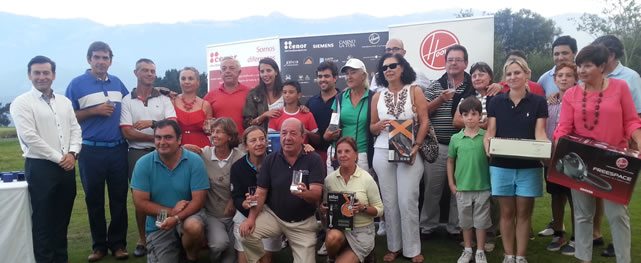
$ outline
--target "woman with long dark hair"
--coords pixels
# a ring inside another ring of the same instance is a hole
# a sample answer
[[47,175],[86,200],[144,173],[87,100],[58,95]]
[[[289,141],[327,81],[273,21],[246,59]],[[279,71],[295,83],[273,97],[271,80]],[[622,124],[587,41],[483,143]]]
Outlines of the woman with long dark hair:
[[264,58],[259,61],[258,71],[259,69],[259,84],[247,94],[245,105],[243,109],[243,124],[244,128],[254,125],[260,126],[266,129],[268,123],[270,118],[278,117],[281,114],[279,109],[283,108],[282,89],[282,81],[278,64],[272,58]]

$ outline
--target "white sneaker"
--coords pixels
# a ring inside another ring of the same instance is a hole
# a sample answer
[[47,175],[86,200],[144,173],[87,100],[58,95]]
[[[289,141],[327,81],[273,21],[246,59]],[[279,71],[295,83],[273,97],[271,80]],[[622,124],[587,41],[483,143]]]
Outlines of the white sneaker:
[[473,253],[465,250],[464,249],[460,257],[458,258],[457,263],[469,263],[472,259],[473,257]]
[[518,263],[528,263],[528,262],[525,257],[519,257],[515,259],[515,262]]
[[325,243],[323,242],[322,246],[321,246],[317,252],[317,255],[321,256],[325,256],[327,255],[327,251]]
[[478,251],[478,249],[475,255],[475,263],[487,263],[487,259],[485,253],[482,251]]
[[515,263],[516,261],[514,256],[505,256],[502,262],[503,263]]
[[495,248],[495,242],[487,242],[484,244],[484,248],[485,252],[492,252]]
[[376,233],[379,236],[385,236],[386,234],[385,225],[385,221],[380,221],[379,223],[379,227]]

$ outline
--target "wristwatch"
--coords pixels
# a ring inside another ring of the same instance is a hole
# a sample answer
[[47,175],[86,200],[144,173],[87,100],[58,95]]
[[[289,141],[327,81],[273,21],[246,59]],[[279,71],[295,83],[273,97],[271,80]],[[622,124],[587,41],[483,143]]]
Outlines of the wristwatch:
[[575,180],[584,182],[602,190],[607,192],[612,191],[612,186],[605,180],[598,176],[588,172],[588,167],[579,155],[573,152],[570,152],[563,157],[558,160],[555,168],[559,172]]
[[363,205],[361,209],[360,208],[359,212],[365,212],[367,210],[368,206],[369,205]]
[[74,159],[78,160],[77,159],[77,153],[72,151],[68,152],[70,154],[74,157]]

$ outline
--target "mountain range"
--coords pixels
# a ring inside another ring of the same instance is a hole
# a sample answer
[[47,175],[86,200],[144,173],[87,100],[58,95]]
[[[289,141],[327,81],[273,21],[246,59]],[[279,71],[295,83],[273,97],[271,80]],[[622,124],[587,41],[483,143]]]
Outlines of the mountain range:
[[[59,93],[64,93],[67,85],[72,78],[82,73],[89,67],[86,60],[86,51],[89,44],[94,41],[99,40],[106,42],[112,47],[114,54],[113,63],[109,71],[122,79],[126,86],[131,89],[136,83],[133,73],[134,63],[140,58],[145,57],[154,60],[157,66],[159,76],[164,76],[165,70],[181,68],[185,66],[194,66],[200,70],[206,70],[206,46],[213,44],[277,36],[283,37],[304,36],[387,30],[390,25],[446,20],[453,19],[458,10],[451,9],[403,16],[386,17],[382,18],[361,14],[316,20],[290,18],[279,13],[250,17],[232,21],[194,21],[186,23],[164,24],[157,23],[115,26],[107,26],[85,19],[45,19],[0,12],[0,20],[3,25],[0,29],[0,57],[3,61],[0,65],[0,102],[5,103],[31,88],[31,84],[27,78],[27,62],[36,55],[45,55],[57,62],[57,69],[54,90]],[[577,38],[580,47],[589,43],[594,38],[586,33],[576,31],[576,26],[567,19],[580,16],[580,14],[565,14],[560,16],[550,17],[563,32]]]

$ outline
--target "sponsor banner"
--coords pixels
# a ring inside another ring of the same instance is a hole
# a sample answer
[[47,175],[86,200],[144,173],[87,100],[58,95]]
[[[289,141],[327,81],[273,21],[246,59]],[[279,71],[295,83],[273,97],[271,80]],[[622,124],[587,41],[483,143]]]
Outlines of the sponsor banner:
[[267,57],[273,58],[278,63],[280,63],[280,48],[278,38],[269,38],[265,39],[251,40],[239,42],[211,45],[207,47],[207,69],[209,73],[209,89],[220,86],[222,82],[221,78],[220,65],[221,60],[225,57],[233,57],[238,60],[241,66],[241,74],[238,81],[251,88],[257,85],[259,80],[258,69],[258,63],[260,59]]
[[435,22],[407,25],[389,26],[389,38],[397,38],[403,40],[406,51],[405,57],[412,66],[415,71],[424,73],[429,79],[434,80],[441,77],[445,72],[445,52],[448,47],[457,44],[465,46],[468,52],[469,57],[468,62],[468,71],[470,66],[477,62],[485,62],[493,66],[494,38],[494,17],[483,17],[479,18],[470,18],[439,22]]
[[[281,52],[280,56],[281,74],[284,81],[289,80],[294,80],[300,82],[303,90],[303,101],[312,96],[318,94],[318,88],[315,82],[316,76],[316,69],[321,62],[328,60],[334,61],[339,69],[351,58],[357,58],[362,60],[366,66],[369,76],[368,81],[376,70],[376,63],[384,52],[384,48],[388,38],[388,32],[368,32],[366,33],[330,35],[306,37],[286,38],[280,39],[280,48]],[[341,90],[346,87],[344,77],[340,73],[337,83],[337,87]]]

